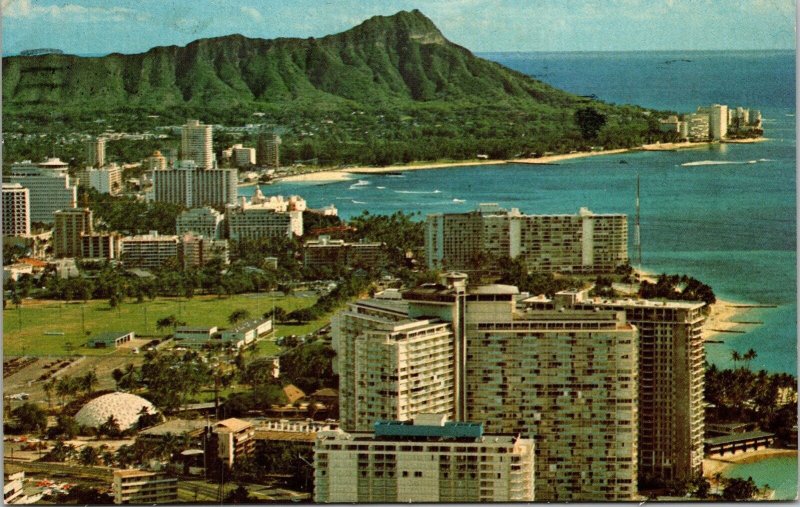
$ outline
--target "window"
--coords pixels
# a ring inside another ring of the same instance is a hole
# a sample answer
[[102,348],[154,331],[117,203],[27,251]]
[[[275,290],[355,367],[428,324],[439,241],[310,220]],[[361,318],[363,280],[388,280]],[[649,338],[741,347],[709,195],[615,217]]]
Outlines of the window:
[[414,473],[414,477],[422,477],[423,475],[421,471],[415,471]]
[[407,477],[409,476],[409,472],[407,471],[403,471],[402,473],[402,477]]

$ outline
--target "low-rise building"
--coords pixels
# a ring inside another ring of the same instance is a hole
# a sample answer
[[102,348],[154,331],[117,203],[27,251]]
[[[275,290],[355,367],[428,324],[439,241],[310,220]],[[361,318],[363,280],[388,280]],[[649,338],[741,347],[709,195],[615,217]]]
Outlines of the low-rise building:
[[132,331],[125,331],[123,332],[106,332],[97,334],[90,339],[87,345],[93,348],[115,348],[130,341],[135,338],[135,333]]
[[180,241],[177,235],[161,235],[156,231],[150,231],[150,234],[146,235],[131,236],[122,238],[120,242],[121,248],[121,259],[128,266],[132,266],[148,268],[156,268],[161,267],[166,261],[178,258]]
[[320,503],[365,503],[436,502],[458,503],[534,501],[534,440],[508,435],[483,435],[483,424],[463,422],[447,422],[444,415],[420,414],[412,421],[376,421],[373,433],[349,433],[339,430],[318,432],[314,458],[315,472],[314,501]]
[[250,345],[258,338],[264,335],[272,330],[272,319],[254,319],[239,324],[232,328],[221,331],[221,339],[223,344],[233,346],[240,348]]
[[119,247],[120,237],[115,233],[101,233],[96,232],[88,234],[81,234],[81,257],[88,259],[104,259],[108,260],[118,258],[120,246]]
[[209,327],[198,327],[180,326],[176,328],[174,336],[176,340],[181,340],[181,345],[190,348],[201,348],[206,345],[210,344],[212,339],[219,329],[215,326]]
[[160,473],[143,470],[114,470],[112,488],[115,504],[146,504],[155,505],[178,502],[177,486],[177,478]]
[[308,241],[304,246],[304,263],[305,267],[326,268],[333,268],[339,266],[373,268],[380,268],[384,266],[386,261],[386,244],[379,242],[368,242],[348,243],[342,240],[332,240],[329,236],[323,235],[315,241]]

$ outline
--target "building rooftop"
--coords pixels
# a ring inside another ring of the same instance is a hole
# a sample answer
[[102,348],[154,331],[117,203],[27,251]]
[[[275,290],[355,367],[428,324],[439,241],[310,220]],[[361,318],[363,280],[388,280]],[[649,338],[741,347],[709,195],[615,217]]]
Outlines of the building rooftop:
[[282,388],[285,395],[287,399],[290,404],[295,402],[301,399],[306,397],[305,393],[297,387],[292,384],[289,384]]
[[203,419],[193,419],[189,420],[185,419],[173,419],[163,423],[146,429],[140,432],[140,435],[159,436],[165,436],[169,434],[177,435],[181,435],[194,432],[200,430],[206,426],[207,422]]
[[488,285],[482,285],[468,288],[468,294],[487,295],[514,295],[519,294],[519,290],[516,286],[499,284],[492,284]]
[[270,319],[253,319],[238,324],[232,328],[225,331],[229,333],[234,332],[246,332],[254,329],[270,321]]
[[249,429],[252,425],[250,422],[235,418],[231,418],[221,421],[217,422],[215,425],[215,431],[228,432],[234,432],[234,433],[242,431]]
[[743,441],[770,437],[774,437],[776,434],[760,431],[751,431],[753,432],[737,433],[716,437],[708,438],[704,440],[704,444],[709,445],[716,445],[740,442]]
[[418,417],[414,422],[406,421],[379,420],[374,423],[375,437],[423,438],[466,439],[477,439],[483,437],[483,423],[478,423],[445,421],[440,418],[441,424],[435,424],[436,421]]

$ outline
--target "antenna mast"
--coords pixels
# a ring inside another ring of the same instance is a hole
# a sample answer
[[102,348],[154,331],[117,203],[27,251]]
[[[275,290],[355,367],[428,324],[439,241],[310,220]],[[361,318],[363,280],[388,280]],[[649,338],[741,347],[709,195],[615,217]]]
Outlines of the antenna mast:
[[635,204],[635,225],[634,238],[637,258],[636,260],[639,268],[642,269],[642,251],[641,246],[640,223],[640,177],[637,173],[636,197]]

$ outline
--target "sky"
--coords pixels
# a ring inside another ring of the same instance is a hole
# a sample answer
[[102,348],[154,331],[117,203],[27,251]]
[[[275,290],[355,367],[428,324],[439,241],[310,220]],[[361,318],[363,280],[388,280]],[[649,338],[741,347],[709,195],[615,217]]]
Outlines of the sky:
[[238,33],[251,37],[270,38],[285,37],[318,37],[343,31],[375,15],[389,15],[401,10],[419,9],[437,25],[446,38],[475,52],[512,51],[740,50],[753,49],[794,49],[796,39],[796,0],[168,0],[0,0],[2,9],[2,49],[4,54],[15,54],[24,49],[53,48],[74,54],[140,53],[154,46],[184,45],[196,39]]

